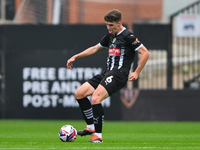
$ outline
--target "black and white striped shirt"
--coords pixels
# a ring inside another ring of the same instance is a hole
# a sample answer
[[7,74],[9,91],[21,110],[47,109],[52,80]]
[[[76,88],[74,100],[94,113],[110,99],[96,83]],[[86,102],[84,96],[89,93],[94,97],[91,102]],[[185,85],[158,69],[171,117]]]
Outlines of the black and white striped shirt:
[[107,61],[107,70],[110,70],[123,68],[129,71],[131,65],[134,60],[135,55],[135,51],[136,51],[142,47],[144,45],[133,35],[134,34],[125,28],[122,29],[124,30],[122,30],[116,35],[108,33],[103,37],[99,44],[102,47],[109,49],[109,51]]

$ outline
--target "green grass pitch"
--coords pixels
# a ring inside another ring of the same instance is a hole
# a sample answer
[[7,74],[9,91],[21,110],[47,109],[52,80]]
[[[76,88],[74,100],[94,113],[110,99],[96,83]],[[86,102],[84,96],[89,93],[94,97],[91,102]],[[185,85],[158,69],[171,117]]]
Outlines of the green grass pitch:
[[59,139],[58,132],[61,126],[68,124],[72,125],[78,130],[83,129],[85,125],[84,121],[58,120],[0,120],[0,150],[66,150],[75,149],[96,150],[124,150],[122,149],[129,150],[172,150],[200,150],[200,122],[131,122],[109,121],[105,121],[103,127],[103,143],[86,143],[91,138],[90,136],[82,137],[78,136],[74,142],[63,142]]

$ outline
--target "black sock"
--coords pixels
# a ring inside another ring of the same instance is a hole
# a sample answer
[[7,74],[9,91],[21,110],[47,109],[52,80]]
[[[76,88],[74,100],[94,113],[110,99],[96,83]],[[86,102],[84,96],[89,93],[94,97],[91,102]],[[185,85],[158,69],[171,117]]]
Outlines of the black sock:
[[98,104],[92,105],[94,116],[94,121],[95,129],[97,133],[102,133],[102,128],[104,117],[104,113],[103,108],[101,104],[102,103]]
[[78,102],[82,112],[84,119],[88,125],[93,124],[93,113],[92,109],[91,104],[88,98],[87,97],[82,99],[77,99]]

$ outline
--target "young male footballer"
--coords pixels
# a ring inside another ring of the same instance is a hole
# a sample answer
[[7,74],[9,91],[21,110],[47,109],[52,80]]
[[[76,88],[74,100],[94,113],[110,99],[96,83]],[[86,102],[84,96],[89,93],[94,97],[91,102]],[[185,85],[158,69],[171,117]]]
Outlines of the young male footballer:
[[[121,16],[121,12],[118,10],[112,10],[104,16],[105,23],[107,27],[108,32],[101,40],[98,44],[87,49],[73,56],[67,61],[67,65],[68,69],[72,69],[72,63],[76,60],[80,58],[90,56],[104,49],[108,49],[107,65],[107,69],[100,74],[96,75],[92,78],[87,81],[81,86],[77,90],[75,93],[75,96],[80,106],[84,118],[87,125],[85,129],[78,131],[78,135],[82,136],[89,135],[93,135],[92,139],[87,142],[96,143],[103,143],[102,134],[102,128],[104,117],[104,111],[101,104],[102,101],[109,96],[118,91],[125,86],[128,80],[133,81],[137,79],[141,71],[145,65],[150,55],[150,54],[143,44],[128,30],[122,25]],[[141,54],[138,66],[135,71],[129,74],[130,67],[134,59],[136,51]],[[87,97],[92,94],[91,103]]]

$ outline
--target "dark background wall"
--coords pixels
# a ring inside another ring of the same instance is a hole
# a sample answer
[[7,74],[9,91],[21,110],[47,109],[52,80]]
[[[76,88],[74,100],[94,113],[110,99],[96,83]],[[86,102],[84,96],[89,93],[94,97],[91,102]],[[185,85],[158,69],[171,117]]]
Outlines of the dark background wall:
[[[89,58],[84,58],[77,60],[74,64],[74,69],[70,72],[65,66],[68,59],[73,55],[85,49],[98,43],[107,32],[105,25],[69,25],[65,26],[23,25],[6,25],[0,26],[1,44],[1,52],[5,52],[5,98],[5,102],[1,99],[1,103],[0,112],[1,118],[30,119],[83,119],[74,96],[74,91],[89,78],[105,69],[107,53],[107,50],[103,50],[97,54]],[[154,90],[148,91],[142,89],[136,97],[134,90],[131,97],[124,97],[128,104],[130,99],[134,99],[134,103],[128,108],[121,99],[123,92],[121,91],[106,99],[103,103],[107,120],[170,120],[174,121],[193,120],[200,120],[198,105],[199,107],[200,92],[193,90]],[[3,94],[1,90],[1,96]]]

